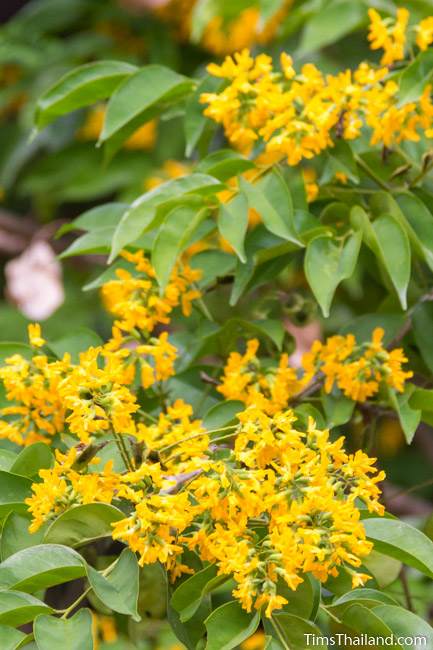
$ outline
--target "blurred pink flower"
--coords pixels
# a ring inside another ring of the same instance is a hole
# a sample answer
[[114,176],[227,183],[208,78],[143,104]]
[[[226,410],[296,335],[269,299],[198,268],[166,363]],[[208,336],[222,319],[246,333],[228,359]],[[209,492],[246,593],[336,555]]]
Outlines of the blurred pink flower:
[[293,337],[295,339],[296,349],[290,357],[290,362],[292,366],[299,367],[301,364],[303,354],[309,350],[314,340],[321,338],[321,331],[319,321],[313,321],[302,327],[297,326],[289,321],[286,324],[286,329]]

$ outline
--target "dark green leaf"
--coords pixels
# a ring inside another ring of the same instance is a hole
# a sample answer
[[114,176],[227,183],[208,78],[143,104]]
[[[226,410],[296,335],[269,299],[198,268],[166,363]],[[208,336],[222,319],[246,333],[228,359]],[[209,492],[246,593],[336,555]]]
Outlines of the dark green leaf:
[[[376,613],[376,609],[371,609],[361,604],[355,603],[346,609],[342,619],[344,624],[356,631],[356,632],[370,636],[388,638],[392,638],[392,631],[380,617]],[[396,650],[400,648],[399,644],[396,642],[388,646]]]
[[433,74],[433,51],[430,49],[419,53],[415,59],[409,66],[405,67],[399,81],[399,106],[416,101],[420,98],[426,86],[429,82]]
[[373,226],[380,252],[380,258],[384,265],[389,275],[391,281],[397,293],[403,309],[407,308],[407,300],[406,296],[408,283],[410,279],[411,259],[409,242],[406,234],[397,221],[391,215],[383,215],[374,221]]
[[171,605],[179,614],[181,622],[186,622],[196,613],[205,595],[228,579],[228,576],[217,576],[217,569],[215,565],[210,565],[199,571],[181,583],[179,587],[175,590],[171,599]]
[[35,639],[39,650],[59,650],[59,646],[66,650],[93,650],[92,617],[91,613],[89,609],[81,609],[71,617],[66,619],[43,615],[38,616],[35,621],[34,628]]
[[67,73],[38,100],[35,117],[36,127],[42,128],[60,116],[82,107],[90,105],[111,95],[122,80],[137,70],[135,66],[119,61],[98,61],[81,66]]
[[217,404],[209,409],[209,410],[205,415],[203,419],[203,426],[209,430],[214,430],[236,421],[236,415],[243,410],[245,407],[244,403],[236,400],[229,400]]

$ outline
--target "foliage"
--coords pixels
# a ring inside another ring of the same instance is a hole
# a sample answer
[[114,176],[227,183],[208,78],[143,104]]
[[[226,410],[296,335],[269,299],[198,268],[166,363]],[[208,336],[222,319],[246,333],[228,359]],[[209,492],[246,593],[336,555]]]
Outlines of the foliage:
[[[0,637],[7,646],[50,650],[66,639],[71,648],[145,648],[177,638],[188,649],[266,648],[276,650],[306,648],[306,635],[367,634],[397,637],[423,635],[433,648],[427,608],[433,578],[431,524],[395,518],[384,485],[379,432],[387,423],[411,445],[416,431],[433,423],[432,275],[433,271],[432,90],[433,19],[430,4],[328,0],[145,3],[147,12],[137,15],[105,2],[40,0],[31,3],[3,28],[3,158],[0,175],[7,207],[30,206],[44,222],[67,215],[58,232],[67,269],[77,256],[108,260],[102,271],[92,267],[85,289],[100,296],[105,313],[97,330],[75,331],[63,320],[61,337],[30,323],[27,342],[2,342],[0,448]],[[53,597],[53,590],[70,582],[75,592],[63,608]],[[316,334],[308,344],[300,340],[298,328],[311,324]]]

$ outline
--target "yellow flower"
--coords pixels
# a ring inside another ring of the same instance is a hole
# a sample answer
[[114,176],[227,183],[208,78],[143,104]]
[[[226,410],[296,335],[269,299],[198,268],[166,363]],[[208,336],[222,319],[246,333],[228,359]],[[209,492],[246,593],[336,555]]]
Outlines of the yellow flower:
[[368,38],[371,44],[371,50],[382,49],[385,51],[380,62],[384,65],[390,65],[395,62],[404,59],[405,53],[406,35],[406,31],[409,19],[409,11],[404,8],[397,9],[397,13],[396,20],[388,19],[382,19],[379,14],[375,9],[370,8],[368,14],[370,19],[369,34]]
[[429,16],[423,20],[415,27],[416,35],[416,43],[421,50],[424,51],[433,43],[433,16]]
[[[138,150],[149,150],[153,148],[156,140],[156,136],[157,124],[155,120],[151,120],[140,127],[124,142],[123,146],[125,149]],[[93,141],[99,139],[104,124],[106,109],[102,104],[94,108],[87,114],[85,122],[78,132],[77,136],[79,140],[88,141]]]
[[30,344],[34,347],[42,347],[47,342],[42,337],[40,324],[28,324],[28,333]]

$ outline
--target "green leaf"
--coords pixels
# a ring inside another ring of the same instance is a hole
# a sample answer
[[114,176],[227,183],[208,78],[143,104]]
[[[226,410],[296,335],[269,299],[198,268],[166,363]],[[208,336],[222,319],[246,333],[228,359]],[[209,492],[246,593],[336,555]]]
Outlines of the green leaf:
[[112,226],[98,228],[79,237],[66,249],[59,255],[59,259],[65,259],[69,257],[80,255],[101,254],[105,254],[109,252],[114,231]]
[[429,302],[424,302],[417,306],[412,316],[414,338],[422,358],[431,372],[433,372],[433,340],[431,334],[433,323],[433,302],[427,301]]
[[108,102],[104,124],[98,143],[109,143],[109,152],[112,153],[117,150],[126,139],[139,127],[146,122],[159,115],[171,105],[177,103],[193,90],[194,82],[186,77],[177,73],[170,69],[159,65],[149,65],[142,68],[124,80],[115,91]]
[[431,270],[433,270],[433,216],[424,203],[416,196],[408,192],[404,192],[396,196],[396,200],[402,214],[401,218],[405,219],[407,225],[409,237],[415,250],[421,258],[425,260]]
[[211,407],[205,415],[203,419],[203,425],[206,429],[211,430],[218,429],[219,427],[223,427],[231,423],[236,421],[236,416],[239,412],[243,411],[245,407],[244,403],[236,400],[229,400],[217,404]]
[[265,618],[265,629],[275,638],[279,640],[283,639],[290,650],[304,650],[308,647],[306,642],[308,634],[317,637],[323,636],[320,630],[315,624],[310,621],[295,615],[284,612],[279,612],[272,615],[272,624]]
[[228,576],[217,576],[217,569],[215,565],[210,565],[199,571],[181,583],[174,592],[171,599],[171,605],[179,614],[181,622],[185,622],[191,619],[200,606],[204,596],[223,583],[228,580]]
[[417,569],[430,577],[433,577],[433,542],[425,535],[417,529],[402,521],[386,518],[371,518],[363,521],[367,536],[374,544],[376,550],[383,554],[388,555],[408,565]]
[[34,626],[34,633],[37,644],[39,650],[58,650],[60,646],[65,650],[93,650],[92,617],[90,610],[86,608],[80,610],[70,618],[64,619],[51,616],[41,615],[36,618]]
[[238,601],[232,601],[222,605],[213,611],[205,622],[207,633],[207,639],[206,650],[230,650],[236,647],[251,636],[256,631],[260,621],[260,614],[257,610],[255,613],[248,613],[243,609]]
[[259,214],[266,228],[272,233],[297,245],[302,246],[295,229],[294,222],[293,205],[289,189],[280,172],[274,168],[273,170],[253,185],[240,176],[240,187],[242,191],[247,197],[250,208],[254,208]]
[[190,157],[195,148],[200,145],[201,141],[206,139],[210,139],[217,125],[203,114],[204,108],[200,101],[201,95],[205,93],[217,92],[222,84],[222,80],[207,74],[200,82],[193,94],[186,100],[184,123],[184,128],[186,144],[186,149],[185,153],[186,157]]
[[335,599],[330,606],[337,615],[339,617],[350,607],[355,603],[367,608],[371,609],[381,604],[393,605],[397,604],[393,598],[387,594],[377,590],[369,588],[359,588],[342,595]]
[[36,108],[35,121],[37,128],[41,129],[60,116],[82,107],[90,105],[111,95],[124,78],[135,72],[138,68],[125,62],[117,61],[100,61],[83,65],[69,72],[65,75],[45,93],[39,98]]
[[429,82],[433,74],[433,51],[430,49],[419,53],[415,59],[409,66],[405,67],[399,81],[399,90],[398,94],[399,100],[399,106],[416,101],[420,98],[426,86]]
[[340,282],[351,277],[354,271],[359,253],[361,242],[361,235],[359,231],[352,234],[344,243],[334,240],[328,236],[320,236],[311,240],[307,246],[304,264],[306,276],[312,290],[322,310],[324,316],[328,317],[333,297],[336,289]]
[[26,359],[31,359],[33,355],[33,350],[31,346],[27,344],[23,343],[6,342],[0,342],[0,364],[3,365],[6,359],[16,354],[20,355]]
[[28,594],[17,591],[0,591],[0,625],[9,625],[17,627],[25,624],[31,621],[39,614],[52,612],[51,608],[38,599]]
[[176,263],[179,256],[188,244],[192,236],[209,212],[206,208],[199,209],[186,206],[179,206],[170,211],[162,225],[155,239],[151,256],[152,264],[162,291],[169,281],[172,270]]
[[84,576],[86,572],[85,562],[81,556],[73,550],[65,546],[49,544],[43,544],[21,550],[8,558],[0,564],[0,588],[20,590],[26,592],[30,592],[56,585]]
[[[413,639],[417,637],[423,637],[426,639],[421,642],[420,647],[433,648],[433,629],[428,623],[415,614],[401,607],[389,605],[380,605],[373,610],[376,615],[381,618],[392,631],[395,636],[408,637]],[[405,648],[415,647],[412,641],[406,646],[402,646]]]
[[[371,636],[388,638],[393,636],[392,631],[380,617],[376,613],[376,609],[371,609],[361,604],[355,603],[345,610],[343,617],[343,623],[357,632]],[[401,647],[397,642],[387,646],[397,650]]]
[[320,185],[334,181],[336,173],[344,173],[352,182],[357,183],[359,182],[359,177],[356,163],[353,152],[349,143],[342,139],[339,139],[333,148],[328,149],[326,152],[326,157],[327,161],[322,175],[320,179]]
[[50,448],[47,444],[41,442],[37,442],[26,447],[19,453],[10,469],[12,473],[30,478],[37,476],[40,469],[48,469],[53,465],[54,459],[53,454]]
[[2,561],[19,551],[32,546],[38,545],[42,543],[45,530],[44,526],[34,533],[28,531],[31,521],[29,517],[21,515],[15,512],[11,512],[4,521],[0,543],[1,557]]
[[169,181],[144,194],[137,198],[123,215],[115,231],[112,243],[112,251],[109,259],[110,263],[125,246],[137,240],[139,236],[156,225],[158,221],[158,210],[168,206],[175,207],[178,200],[192,194],[204,195],[219,192],[223,187],[217,179],[205,174],[190,174],[190,175]]
[[15,650],[20,647],[21,642],[26,638],[26,634],[22,632],[13,628],[2,625],[0,625],[0,637],[2,644],[2,650]]
[[327,394],[322,392],[321,398],[327,420],[327,426],[330,428],[336,427],[346,423],[351,419],[356,403],[342,395]]
[[111,572],[106,577],[88,565],[87,572],[89,582],[97,596],[106,606],[115,611],[132,617],[135,621],[139,621],[140,617],[137,610],[137,606],[139,586],[139,570],[136,555],[129,549],[124,549]]
[[215,177],[222,182],[224,182],[236,175],[255,167],[254,163],[235,151],[228,149],[222,149],[210,154],[200,161],[196,168],[197,172],[205,173]]
[[102,503],[93,503],[81,505],[73,506],[60,515],[49,527],[45,533],[44,542],[50,544],[63,544],[68,546],[75,547],[82,545],[103,537],[109,537],[112,532],[112,528],[111,524],[124,518],[124,514],[114,506]]
[[406,232],[396,218],[388,214],[380,216],[372,225],[367,214],[360,206],[355,206],[351,212],[351,220],[354,226],[361,229],[363,233],[363,238],[365,242],[375,255],[379,263],[395,290],[404,310],[407,306],[406,292],[410,276],[410,247]]
[[331,44],[350,33],[359,27],[365,22],[366,16],[366,10],[362,3],[355,0],[350,0],[338,1],[334,0],[325,4],[321,10],[316,13],[310,18],[302,35],[299,56],[303,56],[316,50]]
[[109,203],[101,205],[86,211],[78,217],[70,222],[63,224],[56,234],[57,238],[75,229],[89,231],[110,227],[115,227],[123,214],[128,207],[128,203],[118,203]]
[[408,384],[405,389],[404,393],[396,393],[393,389],[388,389],[388,393],[391,404],[398,414],[400,422],[408,444],[412,442],[415,433],[421,419],[421,411],[417,410],[414,410],[410,404],[410,399],[415,387],[413,384]]
[[380,252],[380,258],[384,265],[389,275],[391,281],[397,293],[403,309],[407,309],[407,289],[410,278],[411,260],[409,241],[406,233],[395,219],[389,215],[383,215],[374,221],[373,226]]
[[195,269],[199,269],[202,273],[201,277],[197,282],[198,287],[208,287],[214,283],[218,278],[227,276],[233,272],[236,264],[236,257],[233,255],[220,250],[215,250],[205,250],[194,255],[190,261],[190,266]]
[[363,559],[363,564],[376,581],[378,587],[382,589],[393,583],[398,577],[402,567],[402,563],[395,559],[373,550],[367,557]]
[[80,353],[85,351],[91,347],[97,347],[103,344],[103,342],[99,335],[91,329],[84,327],[80,327],[62,337],[54,341],[49,341],[49,347],[59,359],[63,358],[64,354],[67,353],[71,355],[71,359],[73,363],[78,363]]
[[229,243],[235,251],[241,262],[246,263],[246,258],[244,246],[244,241],[248,226],[248,203],[244,195],[238,194],[229,202],[225,204],[221,204],[218,217],[218,228],[220,233]]
[[31,487],[32,483],[28,478],[11,473],[10,472],[0,471],[0,518],[5,517],[9,512],[14,511],[22,512],[28,510],[23,501],[31,495]]
[[10,471],[10,469],[14,462],[17,456],[17,454],[13,452],[6,449],[0,449],[0,470],[6,471]]

